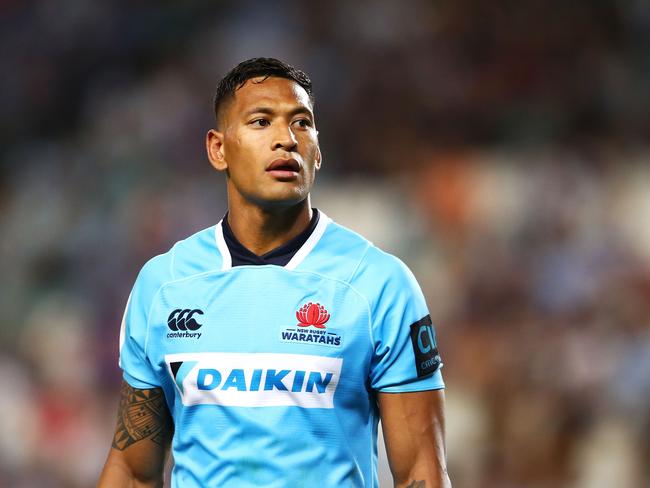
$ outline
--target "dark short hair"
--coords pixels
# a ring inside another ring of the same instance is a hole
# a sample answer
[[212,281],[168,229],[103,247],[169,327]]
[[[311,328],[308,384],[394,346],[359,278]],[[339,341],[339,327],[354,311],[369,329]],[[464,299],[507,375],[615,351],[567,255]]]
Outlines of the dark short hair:
[[313,107],[315,101],[313,93],[311,80],[307,74],[301,70],[274,58],[260,58],[249,59],[240,63],[228,72],[218,83],[214,100],[214,113],[218,125],[219,121],[219,110],[223,106],[224,102],[233,97],[236,91],[244,85],[247,80],[261,76],[265,79],[269,77],[278,77],[293,80],[306,91]]

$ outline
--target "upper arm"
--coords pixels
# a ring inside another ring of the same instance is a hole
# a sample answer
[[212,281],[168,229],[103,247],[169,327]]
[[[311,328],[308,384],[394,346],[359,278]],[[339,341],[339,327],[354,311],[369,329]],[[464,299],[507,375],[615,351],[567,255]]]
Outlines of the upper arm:
[[148,314],[155,296],[163,283],[169,280],[169,269],[167,255],[160,255],[148,262],[140,272],[128,300],[120,330],[120,343],[119,364],[122,369],[124,378],[121,388],[117,425],[112,446],[100,480],[100,486],[112,487],[141,486],[162,486],[163,471],[172,436],[173,424],[157,372],[152,365],[147,353]]
[[377,392],[380,412],[389,462],[397,486],[449,488],[445,464],[444,441],[444,384],[440,370],[442,364],[438,349],[435,332],[424,296],[414,276],[405,264],[398,259],[373,248],[369,250],[354,278],[354,284],[367,295],[370,307],[373,351],[369,373],[370,387]]
[[373,350],[369,372],[369,382],[372,389],[387,393],[398,393],[406,391],[419,391],[445,388],[440,370],[441,360],[438,350],[435,331],[424,296],[414,276],[405,264],[395,257],[371,247],[359,266],[351,284],[367,298],[370,316],[370,332]]
[[444,390],[430,390],[426,391],[403,393],[378,393],[378,400],[388,460],[396,486],[431,487],[450,487],[446,469],[444,434]]
[[147,354],[147,344],[149,324],[149,314],[156,297],[163,284],[170,280],[170,275],[167,255],[160,255],[147,262],[140,272],[129,296],[120,329],[119,365],[124,373],[124,377],[132,387],[143,389],[155,389],[161,386],[160,379]]
[[126,382],[122,381],[117,423],[112,446],[98,486],[110,487],[129,486],[135,481],[135,486],[162,486],[163,472],[173,433],[173,424],[162,389],[135,389]]

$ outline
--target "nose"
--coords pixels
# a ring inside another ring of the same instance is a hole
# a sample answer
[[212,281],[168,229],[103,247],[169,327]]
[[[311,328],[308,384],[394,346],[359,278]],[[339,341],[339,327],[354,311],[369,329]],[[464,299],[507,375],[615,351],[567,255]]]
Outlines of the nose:
[[272,147],[273,150],[279,149],[283,149],[287,151],[291,152],[296,149],[297,144],[297,140],[290,126],[285,124],[278,124]]

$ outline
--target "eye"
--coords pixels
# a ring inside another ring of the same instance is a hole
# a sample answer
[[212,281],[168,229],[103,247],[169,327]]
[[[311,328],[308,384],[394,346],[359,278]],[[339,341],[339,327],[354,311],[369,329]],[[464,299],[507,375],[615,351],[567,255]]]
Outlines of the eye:
[[266,127],[270,125],[270,121],[266,120],[268,119],[259,118],[261,119],[256,119],[251,121],[249,124],[254,126],[257,127]]
[[299,127],[304,128],[308,128],[313,126],[312,121],[306,118],[302,118],[295,121],[294,123],[298,124]]

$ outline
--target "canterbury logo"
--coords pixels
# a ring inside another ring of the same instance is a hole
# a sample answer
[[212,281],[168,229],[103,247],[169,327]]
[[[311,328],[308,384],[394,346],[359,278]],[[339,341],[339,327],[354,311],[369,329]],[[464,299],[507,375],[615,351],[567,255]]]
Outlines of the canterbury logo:
[[193,331],[198,330],[203,324],[198,323],[194,317],[195,314],[204,315],[203,311],[199,309],[175,309],[169,315],[167,323],[169,328],[173,331],[184,331],[188,330]]

